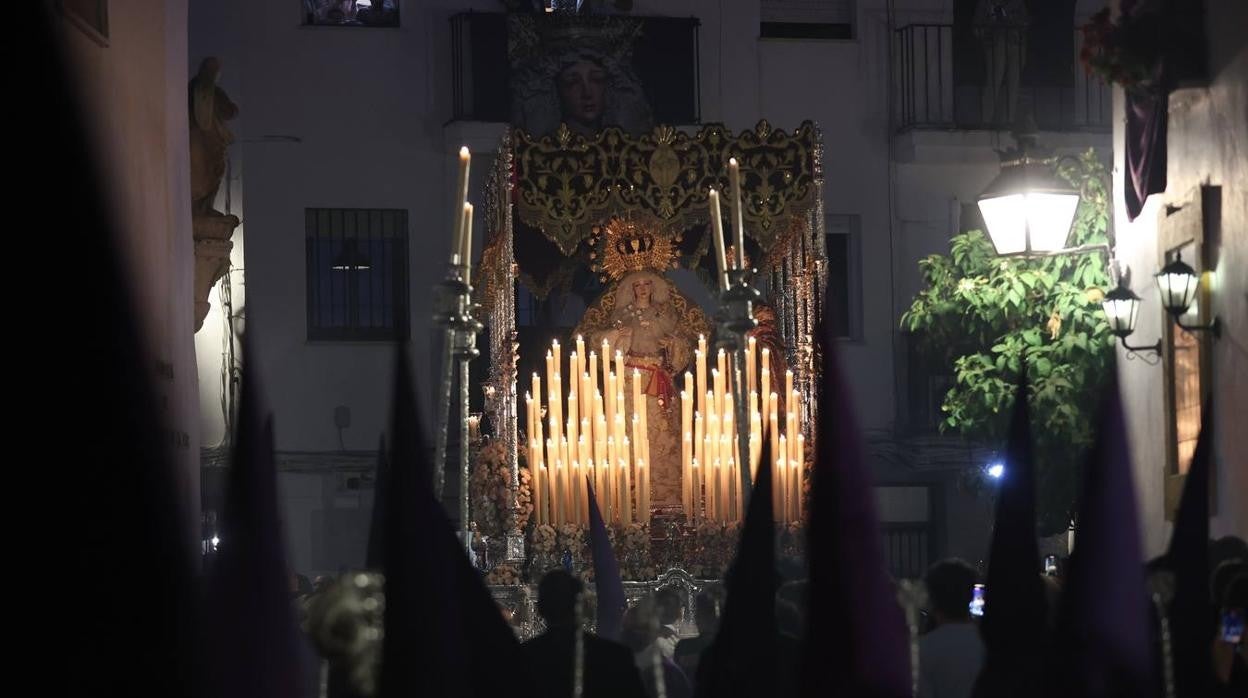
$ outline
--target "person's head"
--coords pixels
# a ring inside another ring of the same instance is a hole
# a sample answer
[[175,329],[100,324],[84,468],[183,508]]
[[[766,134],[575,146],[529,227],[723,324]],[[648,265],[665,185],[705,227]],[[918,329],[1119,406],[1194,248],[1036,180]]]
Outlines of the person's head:
[[698,594],[695,600],[695,620],[699,633],[705,635],[713,635],[718,629],[724,602],[724,593],[721,589],[708,587]]
[[660,623],[664,625],[669,625],[678,622],[681,615],[682,599],[680,593],[670,588],[664,588],[657,591],[655,595],[655,603]]
[[790,602],[778,599],[776,602],[776,611],[777,627],[781,632],[794,637],[801,637],[802,633],[802,618],[796,606]]
[[929,567],[923,579],[929,600],[929,609],[936,624],[970,621],[970,612],[969,607],[977,577],[975,570],[963,560],[953,558],[939,561]]
[[792,604],[800,614],[804,614],[807,602],[808,584],[808,580],[799,580],[784,583],[777,592],[777,598],[782,601]]
[[1225,603],[1233,580],[1248,574],[1248,562],[1237,558],[1224,560],[1215,570],[1211,579],[1211,597],[1215,604],[1225,608],[1231,607]]
[[1248,543],[1236,536],[1228,535],[1211,542],[1209,548],[1209,562],[1211,574],[1220,564],[1226,561],[1235,559],[1248,561]]
[[639,304],[648,304],[653,294],[653,280],[645,276],[640,276],[633,280],[632,285],[634,297]]
[[575,608],[583,588],[582,583],[565,570],[557,569],[546,574],[539,583],[538,592],[537,610],[549,627],[571,626],[575,621]]
[[591,55],[581,54],[569,58],[556,76],[556,83],[563,119],[568,123],[597,128],[605,111],[605,101],[608,79],[607,73],[600,61]]
[[627,646],[635,653],[644,650],[656,641],[659,634],[660,624],[655,602],[652,598],[647,597],[641,600],[626,611],[622,623],[621,642]]

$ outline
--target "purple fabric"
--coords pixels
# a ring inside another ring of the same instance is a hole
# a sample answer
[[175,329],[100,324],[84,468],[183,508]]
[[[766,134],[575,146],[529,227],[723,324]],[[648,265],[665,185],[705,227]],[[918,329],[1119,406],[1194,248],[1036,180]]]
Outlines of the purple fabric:
[[1016,389],[1003,473],[998,485],[996,514],[985,582],[985,605],[981,631],[985,644],[985,660],[973,694],[978,698],[1040,696],[1047,612],[1036,534],[1036,476],[1031,443],[1030,416],[1027,399],[1028,391],[1025,366]]
[[1190,467],[1186,476],[1167,556],[1168,563],[1174,573],[1175,593],[1170,610],[1173,639],[1176,687],[1179,698],[1193,698],[1210,694],[1211,672],[1210,645],[1215,629],[1212,594],[1209,585],[1209,483],[1211,463],[1213,456],[1213,402],[1207,400],[1202,415],[1202,426]]
[[212,657],[209,695],[220,696],[295,698],[302,695],[301,677],[305,675],[299,651],[300,641],[290,599],[288,571],[278,503],[272,423],[263,416],[249,337],[244,337],[243,358],[248,370],[243,371],[238,420],[224,512],[221,550],[208,578],[207,613],[210,629]]
[[607,530],[597,505],[592,485],[586,479],[589,493],[589,520],[590,546],[595,578],[597,597],[596,631],[598,635],[607,639],[619,641],[623,618],[627,604],[618,563],[610,543]]
[[1168,94],[1164,91],[1137,91],[1127,90],[1125,97],[1126,120],[1124,145],[1127,176],[1124,180],[1124,198],[1129,221],[1133,221],[1140,213],[1149,194],[1163,193],[1166,187],[1168,103]]
[[1149,619],[1150,602],[1147,595],[1129,448],[1118,387],[1113,384],[1102,406],[1096,442],[1085,462],[1076,541],[1062,595],[1056,637],[1053,645],[1059,654],[1050,678],[1056,682],[1050,694],[1078,698],[1123,698],[1148,695],[1153,676],[1152,642]]
[[906,624],[884,561],[871,479],[864,460],[862,443],[851,406],[850,391],[843,378],[836,353],[837,343],[825,322],[822,330],[823,382],[819,403],[819,425],[812,485],[807,547],[810,565],[808,614],[801,652],[800,695],[813,698],[833,695],[841,697],[899,698],[910,695],[909,642]]

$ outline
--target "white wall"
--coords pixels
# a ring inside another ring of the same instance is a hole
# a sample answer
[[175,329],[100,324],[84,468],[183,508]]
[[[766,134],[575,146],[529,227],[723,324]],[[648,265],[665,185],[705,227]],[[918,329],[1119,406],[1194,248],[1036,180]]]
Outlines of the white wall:
[[122,250],[146,339],[148,357],[161,365],[153,370],[155,386],[165,407],[166,428],[171,431],[175,462],[193,532],[199,530],[199,471],[197,387],[192,308],[193,246],[190,215],[189,154],[185,73],[187,0],[164,0],[160,2],[109,4],[107,45],[99,43],[70,23],[65,24],[67,45],[90,120],[122,243]]
[[[1193,189],[1203,184],[1222,186],[1221,250],[1214,276],[1213,311],[1223,322],[1223,338],[1213,342],[1212,382],[1216,416],[1215,515],[1211,522],[1211,534],[1248,536],[1248,435],[1242,426],[1248,410],[1248,137],[1248,53],[1241,27],[1248,25],[1248,6],[1237,0],[1208,0],[1206,24],[1212,70],[1209,86],[1182,89],[1171,96],[1166,192],[1149,198],[1137,221],[1128,222],[1122,201],[1123,171],[1123,101],[1120,89],[1115,93],[1115,217],[1119,254],[1133,271],[1133,289],[1143,298],[1133,344],[1147,344],[1160,335],[1165,321],[1152,275],[1164,264],[1158,255],[1157,218],[1164,205],[1182,203]],[[1118,362],[1130,436],[1146,555],[1160,554],[1169,542],[1170,528],[1164,512],[1164,475],[1166,471],[1164,374],[1161,366],[1148,366],[1139,360]]]
[[[209,3],[193,2],[189,9],[189,32],[186,71],[188,81],[195,75],[202,59],[213,55],[223,61],[219,86],[238,104],[245,77],[243,33],[244,15],[236,3],[226,2]],[[216,284],[209,295],[210,309],[195,339],[199,386],[200,436],[204,448],[223,444],[226,436],[226,408],[223,402],[227,389],[227,355],[231,348],[222,298],[223,279]],[[243,207],[244,191],[242,184],[244,171],[242,134],[247,113],[246,105],[241,105],[239,117],[226,123],[237,139],[229,149],[228,181],[222,183],[215,209],[238,216],[243,222],[234,230],[229,279],[234,315],[244,314],[246,302],[244,245],[247,216]],[[233,347],[236,365],[242,362],[236,338]]]

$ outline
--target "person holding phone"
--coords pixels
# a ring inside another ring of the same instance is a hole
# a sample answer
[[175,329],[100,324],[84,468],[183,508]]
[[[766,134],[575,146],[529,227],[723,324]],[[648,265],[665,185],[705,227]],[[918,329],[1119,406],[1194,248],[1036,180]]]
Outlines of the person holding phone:
[[1240,560],[1230,560],[1219,565],[1213,576],[1214,598],[1219,601],[1218,627],[1211,650],[1220,695],[1231,696],[1248,696],[1248,641],[1245,637],[1245,617],[1248,612],[1248,564]]
[[919,640],[919,698],[969,698],[982,665],[984,649],[977,626],[972,619],[972,607],[977,578],[975,569],[961,559],[948,559],[934,563],[927,571],[923,580],[927,590],[929,615],[935,626]]

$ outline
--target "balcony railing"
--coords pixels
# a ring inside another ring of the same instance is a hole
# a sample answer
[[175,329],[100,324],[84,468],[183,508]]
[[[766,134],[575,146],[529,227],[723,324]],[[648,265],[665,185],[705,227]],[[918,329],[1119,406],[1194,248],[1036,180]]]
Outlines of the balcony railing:
[[896,29],[894,45],[895,122],[899,130],[932,128],[1005,130],[1014,126],[1022,110],[1029,110],[1040,129],[1059,131],[1084,130],[1108,130],[1111,125],[1111,92],[1108,84],[1084,71],[1077,60],[1082,36],[1075,30],[1068,60],[1064,57],[1065,47],[1047,43],[1043,47],[1023,29],[994,27],[958,27],[948,24],[912,24]]

